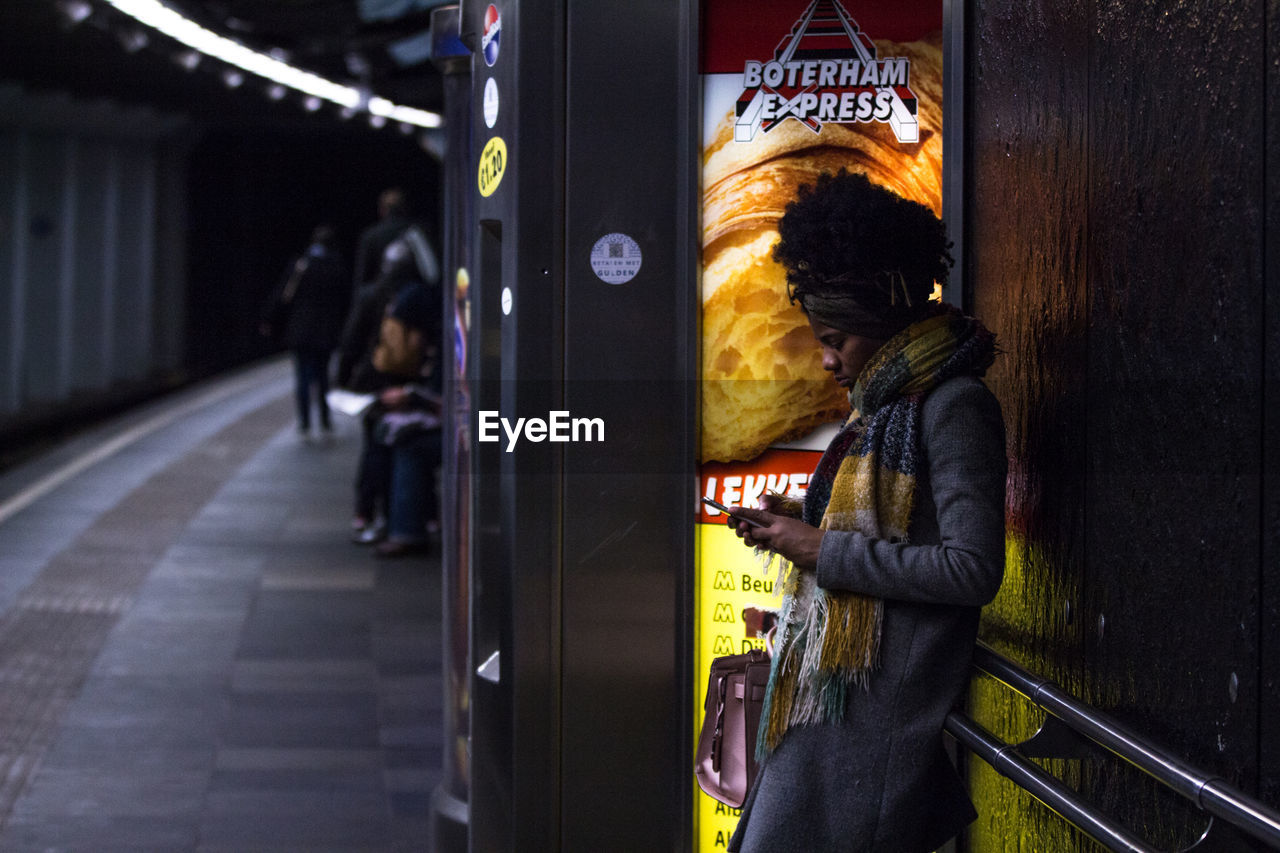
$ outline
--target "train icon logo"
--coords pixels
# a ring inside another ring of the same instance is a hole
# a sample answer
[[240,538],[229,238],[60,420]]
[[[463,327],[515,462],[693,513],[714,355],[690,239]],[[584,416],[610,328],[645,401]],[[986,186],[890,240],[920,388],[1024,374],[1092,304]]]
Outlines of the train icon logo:
[[772,57],[745,61],[742,78],[743,90],[736,103],[735,142],[750,142],[760,131],[765,133],[792,117],[817,134],[824,123],[887,122],[899,143],[918,143],[917,99],[910,87],[910,60],[906,58],[877,58],[877,47],[838,0],[813,0],[776,48]]
[[484,17],[484,27],[482,35],[482,51],[486,64],[491,67],[496,63],[498,56],[501,31],[501,17],[496,5],[490,4],[486,10]]

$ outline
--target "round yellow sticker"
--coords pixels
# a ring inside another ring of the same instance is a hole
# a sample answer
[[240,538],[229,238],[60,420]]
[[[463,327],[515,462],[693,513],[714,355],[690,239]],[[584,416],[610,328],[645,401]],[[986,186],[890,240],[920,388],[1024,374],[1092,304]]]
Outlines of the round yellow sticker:
[[484,147],[480,156],[478,174],[478,186],[480,194],[485,197],[491,196],[496,190],[503,177],[507,162],[507,149],[503,138],[494,136],[490,139]]

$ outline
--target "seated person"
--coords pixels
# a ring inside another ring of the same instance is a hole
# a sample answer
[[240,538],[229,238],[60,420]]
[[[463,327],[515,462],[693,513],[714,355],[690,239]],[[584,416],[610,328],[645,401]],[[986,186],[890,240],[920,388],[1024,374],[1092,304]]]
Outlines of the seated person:
[[440,419],[440,372],[438,368],[439,308],[428,287],[416,281],[401,289],[389,307],[374,360],[380,372],[403,380],[380,391],[377,421],[373,429],[374,454],[381,455],[389,475],[388,526],[386,539],[374,551],[380,557],[396,557],[428,549],[432,544],[432,531],[438,531],[438,501],[435,488],[435,472],[442,459]]

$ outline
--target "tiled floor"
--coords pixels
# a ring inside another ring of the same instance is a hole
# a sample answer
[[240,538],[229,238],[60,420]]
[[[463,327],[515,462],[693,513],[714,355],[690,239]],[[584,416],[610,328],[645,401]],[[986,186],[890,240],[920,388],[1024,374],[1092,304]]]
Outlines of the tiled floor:
[[[52,456],[0,477],[0,851],[107,850],[426,850],[429,794],[439,780],[441,757],[440,601],[439,566],[433,557],[383,562],[346,540],[350,490],[358,439],[354,423],[340,421],[331,444],[302,444],[293,431],[287,365],[277,364],[244,374],[230,391],[201,389],[80,440]],[[31,488],[79,464],[84,468],[35,498]],[[118,446],[87,467],[76,461],[116,438]]]

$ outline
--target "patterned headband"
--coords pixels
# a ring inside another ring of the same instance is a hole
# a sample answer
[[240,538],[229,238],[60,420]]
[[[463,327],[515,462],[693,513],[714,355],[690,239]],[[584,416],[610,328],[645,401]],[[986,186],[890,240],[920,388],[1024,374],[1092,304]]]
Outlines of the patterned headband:
[[[788,278],[788,298],[794,303],[798,303],[807,315],[830,327],[852,334],[887,340],[907,325],[916,312],[905,279],[899,270],[882,271],[869,279],[857,279],[851,271],[827,278],[808,273],[807,265],[803,263]],[[848,293],[853,288],[881,294],[889,303],[873,309]]]

